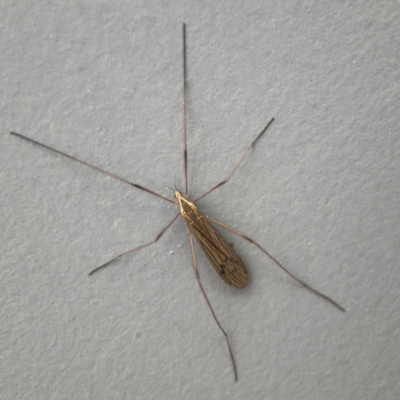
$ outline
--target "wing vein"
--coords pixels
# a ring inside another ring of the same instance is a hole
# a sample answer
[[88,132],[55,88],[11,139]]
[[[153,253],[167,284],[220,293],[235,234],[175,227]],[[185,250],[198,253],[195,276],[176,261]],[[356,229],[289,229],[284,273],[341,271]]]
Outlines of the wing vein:
[[223,281],[232,286],[238,288],[244,288],[247,284],[247,270],[244,263],[232,247],[222,235],[200,211],[197,207],[193,207],[191,215],[183,215],[186,223],[202,249],[213,266]]

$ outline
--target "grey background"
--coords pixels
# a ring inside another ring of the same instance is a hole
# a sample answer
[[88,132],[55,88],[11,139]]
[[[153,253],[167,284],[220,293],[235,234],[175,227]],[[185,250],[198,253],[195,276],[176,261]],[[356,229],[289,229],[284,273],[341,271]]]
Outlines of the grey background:
[[[1,156],[0,383],[1,399],[398,399],[400,394],[399,309],[399,165],[399,2],[260,1],[210,2],[127,2],[3,1],[1,7]],[[191,195],[194,199],[226,176],[246,147],[272,116],[277,119],[229,183],[199,203],[204,212],[254,237],[294,273],[347,308],[344,314],[299,286],[252,245],[227,233],[250,270],[250,285],[242,292],[228,287],[217,276],[202,253],[197,253],[202,279],[215,310],[231,339],[240,378],[235,384],[226,345],[209,312],[194,279],[187,230],[180,219],[157,244],[125,258],[89,279],[87,273],[114,255],[152,239],[178,210],[173,206],[69,160],[9,135],[12,129],[169,196],[173,195],[163,184],[182,187],[182,83],[181,22],[187,22],[189,168]]]

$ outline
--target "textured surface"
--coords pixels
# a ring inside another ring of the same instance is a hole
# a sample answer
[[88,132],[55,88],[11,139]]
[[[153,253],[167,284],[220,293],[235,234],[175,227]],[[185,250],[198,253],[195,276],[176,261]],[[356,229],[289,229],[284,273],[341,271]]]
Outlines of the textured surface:
[[[400,351],[399,197],[400,180],[399,105],[399,3],[355,1],[335,5],[327,1],[264,1],[206,2],[186,1],[112,2],[48,1],[20,2],[3,0],[1,8],[0,169],[1,184],[0,353],[0,390],[2,399],[341,399],[399,399]],[[227,233],[249,268],[250,285],[241,291],[229,287],[218,278],[204,255],[198,254],[200,273],[217,315],[230,336],[238,366],[239,382],[235,384],[225,344],[195,284],[187,229],[180,219],[158,244],[123,259],[89,279],[87,273],[114,255],[152,239],[177,211],[176,207],[9,135],[11,129],[53,146],[168,196],[172,194],[165,185],[182,187],[182,85],[181,22],[188,23],[188,114],[190,187],[192,199],[225,177],[246,147],[272,116],[276,120],[229,184],[199,203],[202,212],[233,226],[257,240],[293,272],[346,307],[345,315],[300,287],[253,246]]]

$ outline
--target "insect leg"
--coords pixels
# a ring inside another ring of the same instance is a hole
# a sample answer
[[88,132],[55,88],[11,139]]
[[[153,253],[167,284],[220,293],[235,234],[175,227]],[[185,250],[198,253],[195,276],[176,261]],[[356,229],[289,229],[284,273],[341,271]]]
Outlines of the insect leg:
[[89,274],[89,276],[101,269],[107,266],[112,262],[117,259],[123,256],[134,252],[157,242],[160,238],[176,220],[179,216],[180,212],[174,217],[174,219],[165,226],[158,234],[154,240],[148,243],[139,246],[135,248],[128,251],[122,253],[114,257],[105,263],[91,271]]
[[222,181],[213,187],[205,193],[193,201],[193,203],[195,203],[199,200],[203,198],[215,190],[227,183],[233,175],[240,165],[253,146],[254,146],[257,141],[263,134],[274,120],[274,118],[272,118],[265,127],[250,144],[242,156],[226,179]]
[[68,154],[46,145],[15,132],[9,132],[13,135],[28,141],[42,147],[64,156],[96,170],[113,178],[117,179],[121,181],[151,194],[169,202],[175,204],[175,202],[153,191],[135,183],[127,180],[114,174],[104,170],[87,162],[86,162]]
[[262,247],[255,241],[247,236],[243,233],[223,223],[209,217],[206,217],[211,221],[223,227],[240,236],[256,246],[273,261],[282,269],[295,280],[307,289],[317,295],[329,302],[341,311],[345,312],[344,308],[327,296],[314,289],[298,278],[294,275]]
[[208,306],[217,325],[225,337],[229,352],[234,372],[235,381],[238,381],[237,369],[232,350],[230,344],[228,336],[226,332],[222,327],[218,320],[209,300],[206,294],[201,282],[196,260],[194,246],[193,234],[190,231],[190,241],[192,254],[193,264],[196,280],[199,286]]
[[183,56],[183,122],[184,144],[184,164],[185,186],[185,196],[186,200],[189,196],[188,185],[188,170],[187,147],[187,125],[186,108],[187,86],[187,81],[186,50],[186,26],[187,25],[183,24],[183,32],[182,30],[183,38],[183,48],[182,52]]

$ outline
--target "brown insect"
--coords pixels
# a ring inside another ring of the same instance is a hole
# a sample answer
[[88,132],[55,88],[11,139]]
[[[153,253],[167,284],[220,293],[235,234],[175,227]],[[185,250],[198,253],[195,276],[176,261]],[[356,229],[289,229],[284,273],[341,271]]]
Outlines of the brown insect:
[[178,190],[174,190],[176,201],[170,199],[138,184],[127,180],[72,156],[17,133],[10,132],[14,135],[62,155],[130,185],[180,207],[180,211],[175,216],[158,234],[154,240],[118,255],[90,272],[89,275],[105,267],[118,258],[141,249],[157,242],[168,229],[177,219],[181,215],[189,228],[191,249],[196,280],[216,323],[225,337],[234,371],[234,379],[238,380],[237,368],[227,334],[220,324],[210,303],[201,282],[195,255],[193,237],[195,237],[209,260],[223,281],[232,286],[238,288],[246,287],[248,280],[247,268],[245,264],[233,248],[212,223],[216,224],[242,237],[256,246],[296,281],[315,294],[326,300],[344,313],[345,309],[327,296],[317,291],[295,276],[255,241],[237,230],[223,223],[202,214],[195,204],[201,199],[228,182],[256,142],[273,122],[273,117],[248,147],[227,178],[216,185],[192,202],[189,201],[188,174],[187,140],[186,117],[186,95],[187,91],[186,74],[186,41],[185,24],[183,24],[183,120],[185,193],[184,197]]

